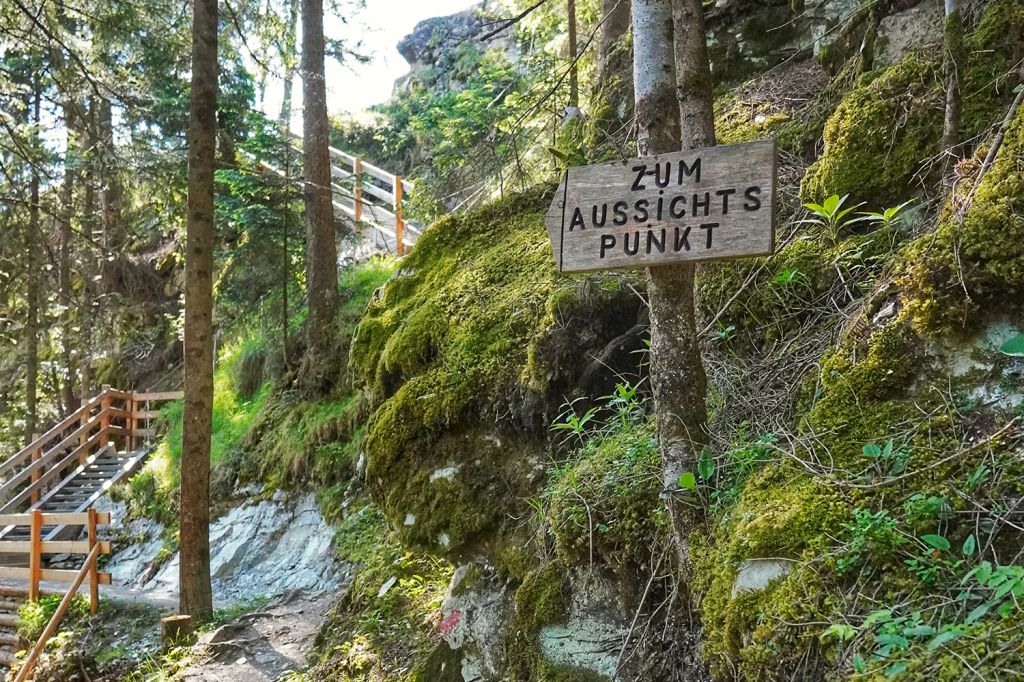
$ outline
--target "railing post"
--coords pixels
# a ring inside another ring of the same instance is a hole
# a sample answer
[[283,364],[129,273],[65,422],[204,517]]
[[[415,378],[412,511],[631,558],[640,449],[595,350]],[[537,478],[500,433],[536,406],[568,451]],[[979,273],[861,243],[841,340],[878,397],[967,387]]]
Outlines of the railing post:
[[82,431],[80,435],[79,448],[79,464],[84,464],[89,454],[86,450],[86,445],[90,436],[87,425],[91,417],[90,413],[92,409],[84,409],[88,403],[88,399],[83,397],[82,404],[80,408],[81,413],[79,426]]
[[[94,614],[98,611],[99,591],[99,584],[98,577],[97,560],[94,558],[89,569],[89,590],[90,612]],[[91,555],[97,541],[97,513],[94,507],[89,507],[87,511],[87,528],[89,552]]]
[[136,404],[134,398],[134,392],[131,392],[125,402],[127,416],[125,420],[126,434],[126,442],[128,452],[134,452],[136,448],[135,435],[135,428],[136,422],[134,414]]
[[29,601],[39,601],[39,585],[41,578],[42,521],[43,515],[41,510],[32,510],[32,515],[30,527],[30,538],[31,548],[29,560],[29,586],[28,597]]
[[354,203],[354,219],[357,233],[358,232],[362,214],[362,160],[360,156],[356,156],[353,165],[353,171],[354,183],[353,187]]
[[403,241],[404,233],[404,224],[402,207],[403,193],[403,185],[401,176],[395,176],[394,201],[396,228],[396,251],[398,256],[404,256],[404,245]]
[[[42,450],[41,446],[36,446],[31,453],[31,462],[34,463],[38,461],[42,454]],[[34,488],[38,483],[41,476],[41,471],[37,469],[33,471],[31,478],[31,484]],[[40,496],[40,492],[38,488],[35,488],[31,494],[31,504],[34,505],[39,502]],[[35,433],[31,436],[34,443],[39,438],[39,434]]]
[[101,449],[107,446],[109,441],[109,433],[110,419],[109,412],[111,404],[110,391],[112,386],[103,384],[102,389],[100,428],[100,435],[99,446]]

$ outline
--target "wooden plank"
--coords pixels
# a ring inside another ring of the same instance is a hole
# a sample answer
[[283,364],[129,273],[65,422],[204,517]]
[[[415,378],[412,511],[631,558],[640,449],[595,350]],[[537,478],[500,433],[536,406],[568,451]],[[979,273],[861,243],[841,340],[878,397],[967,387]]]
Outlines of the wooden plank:
[[29,601],[37,601],[39,597],[39,585],[42,571],[41,567],[42,519],[42,512],[39,510],[34,510],[32,514],[32,519],[30,529],[29,576],[29,586],[28,597]]
[[774,247],[776,156],[774,140],[760,141],[569,168],[545,218],[559,271],[565,272],[654,266],[686,261],[701,261],[770,254]]
[[364,183],[362,188],[363,192],[367,193],[392,205],[394,205],[394,192],[381,188],[371,183]]
[[397,256],[403,256],[405,252],[404,235],[403,206],[402,207],[403,195],[403,184],[401,176],[396,176],[394,183],[394,195],[396,244]]
[[[78,541],[45,541],[41,542],[42,554],[88,554],[91,550],[89,542],[84,540]],[[28,540],[0,541],[0,554],[26,554],[31,551],[32,543]],[[99,541],[101,555],[111,554],[112,546],[110,541]]]
[[[90,612],[94,614],[97,612],[99,600],[99,579],[97,567],[97,511],[93,508],[89,508],[87,511],[88,520],[87,525],[87,539],[86,544],[88,556],[92,558],[91,562],[87,560],[89,581],[90,607]],[[99,553],[103,553],[103,548],[101,544],[99,548]]]
[[131,415],[132,420],[153,420],[159,418],[161,413],[159,410],[136,410]]
[[395,181],[396,176],[394,174],[390,173],[385,170],[371,164],[364,162],[363,167],[364,172],[384,182],[389,185],[393,186]]
[[[74,513],[44,513],[44,525],[85,525],[87,522],[87,514],[84,512],[76,512]],[[97,512],[97,523],[103,525],[110,523],[110,512]]]
[[165,391],[163,392],[138,392],[133,394],[134,399],[137,403],[141,402],[168,401],[183,399],[183,391]]
[[135,436],[138,437],[147,438],[155,436],[158,432],[156,428],[148,428],[144,429],[136,428],[134,431]]

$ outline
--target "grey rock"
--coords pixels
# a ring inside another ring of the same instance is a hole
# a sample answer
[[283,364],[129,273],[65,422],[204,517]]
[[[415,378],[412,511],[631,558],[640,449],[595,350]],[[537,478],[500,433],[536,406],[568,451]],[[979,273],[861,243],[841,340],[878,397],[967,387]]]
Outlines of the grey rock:
[[739,568],[732,589],[731,595],[734,599],[740,592],[763,590],[774,580],[789,575],[795,567],[795,562],[786,559],[770,558],[755,558],[746,560]]

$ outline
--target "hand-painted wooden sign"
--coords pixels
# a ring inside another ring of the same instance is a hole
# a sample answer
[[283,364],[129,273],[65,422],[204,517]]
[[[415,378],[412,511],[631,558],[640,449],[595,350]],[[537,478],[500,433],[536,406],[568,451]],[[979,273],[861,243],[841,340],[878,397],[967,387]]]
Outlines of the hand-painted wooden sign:
[[559,270],[565,272],[664,265],[675,262],[720,259],[771,254],[774,246],[774,213],[776,154],[773,139],[571,168],[569,168],[545,218]]

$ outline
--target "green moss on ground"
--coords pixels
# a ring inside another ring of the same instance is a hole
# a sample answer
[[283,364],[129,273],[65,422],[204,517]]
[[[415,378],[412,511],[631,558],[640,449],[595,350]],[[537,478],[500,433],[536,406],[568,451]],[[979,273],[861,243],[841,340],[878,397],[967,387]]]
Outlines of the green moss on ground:
[[649,564],[653,548],[661,546],[667,535],[667,521],[661,494],[661,457],[656,444],[652,423],[642,423],[589,439],[577,454],[552,471],[542,497],[548,501],[546,521],[554,538],[558,556],[567,565],[588,565],[593,560],[631,576],[633,571]]
[[826,124],[824,134],[825,149],[821,156],[808,170],[801,184],[801,199],[818,203],[832,194],[850,194],[854,200],[889,205],[903,201],[915,185],[915,177],[924,162],[937,152],[942,128],[943,94],[938,84],[939,63],[919,54],[913,54],[883,71],[868,74],[845,96]]
[[513,600],[514,612],[507,631],[505,658],[508,664],[508,679],[535,681],[553,679],[562,679],[546,676],[553,667],[544,660],[540,651],[539,634],[544,626],[565,623],[568,617],[570,592],[566,567],[556,560],[545,564],[529,573],[516,591]]
[[439,671],[442,663],[457,661],[441,638],[437,628],[440,617],[440,604],[453,572],[452,565],[433,557],[411,553],[401,546],[376,507],[356,498],[351,505],[352,509],[336,527],[336,544],[340,560],[353,567],[352,584],[331,612],[314,645],[314,663],[310,672],[317,680],[408,679],[409,670],[417,670],[412,679],[445,680],[430,675]]
[[[970,331],[986,313],[1012,314],[1021,311],[1024,293],[1024,176],[1020,169],[1020,160],[1024,154],[1024,110],[1020,110],[1011,123],[994,164],[981,181],[961,224],[957,210],[948,207],[940,217],[937,230],[918,239],[908,254],[900,281],[908,307],[918,329],[932,336]],[[966,199],[967,188],[958,193],[957,206]],[[987,152],[984,147],[978,152],[978,159]],[[974,183],[966,181],[963,186],[968,187]]]

